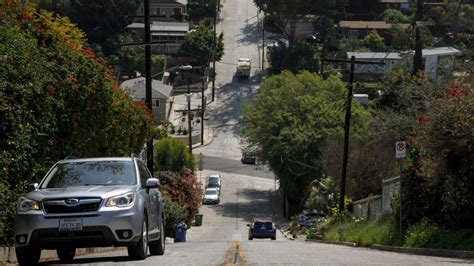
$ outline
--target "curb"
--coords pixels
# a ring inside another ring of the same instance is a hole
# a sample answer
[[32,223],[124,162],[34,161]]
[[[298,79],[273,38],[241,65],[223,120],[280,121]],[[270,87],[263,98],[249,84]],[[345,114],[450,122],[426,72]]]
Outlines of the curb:
[[443,249],[418,248],[410,247],[391,246],[379,245],[376,244],[371,246],[361,246],[356,243],[352,242],[335,241],[323,240],[307,240],[305,241],[326,244],[330,244],[341,245],[351,247],[360,247],[378,250],[382,251],[402,253],[409,254],[427,256],[443,257],[465,259],[474,259],[474,251],[451,250]]
[[385,251],[403,253],[418,255],[430,256],[443,257],[457,258],[464,259],[474,259],[474,251],[449,250],[445,249],[440,249],[420,248],[406,247],[392,246],[374,245],[369,248]]
[[364,247],[362,246],[361,246],[356,243],[352,242],[338,241],[324,240],[310,239],[306,239],[306,241],[311,242],[313,242],[325,244],[330,244],[346,246],[351,247]]

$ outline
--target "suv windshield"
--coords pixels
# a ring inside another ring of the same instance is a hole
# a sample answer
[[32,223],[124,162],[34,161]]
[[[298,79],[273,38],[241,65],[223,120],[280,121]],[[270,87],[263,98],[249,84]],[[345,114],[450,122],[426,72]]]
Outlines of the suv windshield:
[[70,162],[57,164],[47,177],[46,181],[42,184],[41,188],[56,188],[72,186],[103,185],[133,185],[137,184],[133,169],[133,165],[132,161],[89,161],[87,162]]
[[217,195],[217,191],[213,190],[206,190],[205,195]]
[[208,180],[209,183],[218,183],[219,182],[219,178],[217,177],[209,177]]

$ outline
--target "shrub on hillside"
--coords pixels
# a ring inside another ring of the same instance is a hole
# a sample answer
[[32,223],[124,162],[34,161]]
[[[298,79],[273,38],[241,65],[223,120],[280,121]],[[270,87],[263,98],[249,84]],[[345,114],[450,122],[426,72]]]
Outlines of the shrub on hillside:
[[180,172],[185,168],[194,169],[195,165],[194,156],[191,155],[187,146],[183,143],[177,140],[170,138],[163,138],[155,145],[154,150],[154,165],[157,171],[163,171]]
[[169,200],[169,196],[165,196],[163,201],[165,214],[165,233],[166,237],[174,237],[174,234],[175,226],[182,221],[185,221],[187,217],[187,210],[181,205],[177,202],[170,199]]

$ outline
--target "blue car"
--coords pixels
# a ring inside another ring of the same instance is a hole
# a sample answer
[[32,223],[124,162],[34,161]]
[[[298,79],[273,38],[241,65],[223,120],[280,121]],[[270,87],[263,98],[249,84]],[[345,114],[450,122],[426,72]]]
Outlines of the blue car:
[[259,219],[255,218],[252,222],[251,224],[247,224],[248,227],[249,225],[249,233],[248,238],[249,240],[253,240],[253,238],[271,238],[271,240],[276,240],[276,223],[274,223],[272,219]]

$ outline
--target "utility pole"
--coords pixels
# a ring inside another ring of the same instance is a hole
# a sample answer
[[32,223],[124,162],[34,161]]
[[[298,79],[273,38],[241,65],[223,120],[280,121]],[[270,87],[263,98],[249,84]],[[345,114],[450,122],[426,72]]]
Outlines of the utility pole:
[[205,107],[204,107],[206,103],[205,102],[204,91],[205,91],[204,87],[205,83],[205,75],[203,75],[202,80],[201,86],[202,84],[201,93],[201,145],[204,145],[204,111]]
[[215,78],[216,74],[215,67],[216,64],[215,55],[217,47],[216,27],[217,21],[217,17],[218,7],[217,9],[218,4],[217,1],[214,1],[215,4],[214,9],[213,31],[214,32],[213,41],[213,56],[212,54],[213,61],[213,65],[212,70],[213,68],[212,79],[212,102],[214,101],[215,97]]
[[190,85],[188,84],[187,98],[188,106],[188,142],[190,155],[192,155],[192,134],[191,117],[191,97],[192,95],[190,91]]
[[369,64],[384,65],[385,63],[381,62],[359,61],[355,61],[355,56],[351,56],[351,60],[335,59],[328,59],[322,58],[321,61],[344,63],[350,63],[350,76],[349,81],[348,92],[346,101],[345,106],[344,134],[343,162],[342,163],[340,191],[339,206],[339,211],[342,212],[345,207],[345,194],[346,180],[347,170],[348,154],[349,140],[350,126],[351,110],[353,89],[354,71],[356,64]]
[[[145,49],[145,69],[146,91],[146,96],[145,103],[149,110],[153,118],[152,101],[152,85],[151,70],[152,72],[151,65],[151,46],[146,44]],[[145,20],[144,18],[145,28],[145,43],[149,43],[151,41],[150,18],[149,10],[150,12],[149,4],[149,0],[144,0],[144,12]],[[146,143],[147,149],[147,166],[152,175],[154,174],[153,163],[153,141],[154,143],[153,137]]]
[[264,14],[262,21],[262,74],[263,74],[265,62],[265,37],[264,22],[265,16]]

